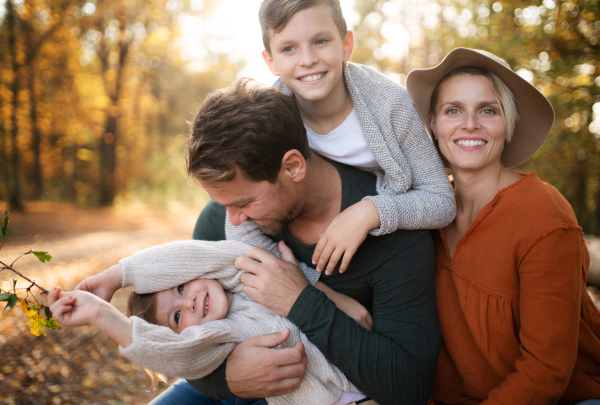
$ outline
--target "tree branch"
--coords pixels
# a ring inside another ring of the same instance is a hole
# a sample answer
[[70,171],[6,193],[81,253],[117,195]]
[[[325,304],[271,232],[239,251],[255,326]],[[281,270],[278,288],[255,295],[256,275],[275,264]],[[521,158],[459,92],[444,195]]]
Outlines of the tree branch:
[[34,281],[25,276],[16,270],[11,266],[4,263],[5,262],[0,261],[0,265],[4,266],[3,267],[3,270],[6,269],[13,271],[15,273],[32,284],[29,288],[30,288],[35,285],[37,287],[44,293],[48,293],[48,291],[39,285]]

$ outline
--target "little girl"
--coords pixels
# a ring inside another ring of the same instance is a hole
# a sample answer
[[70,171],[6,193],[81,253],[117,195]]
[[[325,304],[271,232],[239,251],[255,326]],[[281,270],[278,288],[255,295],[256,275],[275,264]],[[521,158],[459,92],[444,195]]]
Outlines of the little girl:
[[[163,374],[190,379],[200,378],[214,371],[226,358],[237,344],[251,337],[289,329],[290,337],[280,348],[293,347],[299,339],[304,344],[308,360],[304,379],[297,390],[289,394],[267,399],[269,404],[345,404],[364,397],[355,386],[348,381],[343,373],[326,360],[324,356],[293,323],[249,299],[242,291],[241,272],[233,266],[236,258],[247,254],[251,246],[235,241],[208,242],[204,241],[183,241],[169,243],[143,250],[119,262],[124,274],[131,279],[134,288],[128,304],[130,314],[135,315],[128,318],[107,302],[92,294],[84,291],[63,292],[57,287],[47,295],[54,318],[64,326],[93,325],[116,340],[122,354],[144,367]],[[340,293],[329,297],[335,302]]]

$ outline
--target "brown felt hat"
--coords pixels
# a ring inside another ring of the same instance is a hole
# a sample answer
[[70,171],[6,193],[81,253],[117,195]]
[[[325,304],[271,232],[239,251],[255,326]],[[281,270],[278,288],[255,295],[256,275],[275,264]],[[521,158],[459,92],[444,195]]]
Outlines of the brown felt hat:
[[502,164],[508,168],[516,166],[522,163],[534,154],[542,145],[546,139],[554,121],[554,113],[551,104],[536,88],[513,71],[506,61],[488,52],[482,50],[463,48],[455,48],[437,66],[427,69],[415,69],[410,72],[407,78],[406,86],[428,131],[432,135],[429,116],[432,95],[435,89],[444,77],[454,69],[462,67],[475,67],[485,69],[495,74],[506,84],[513,94],[517,102],[517,109],[519,116],[511,141],[506,143],[501,158]]

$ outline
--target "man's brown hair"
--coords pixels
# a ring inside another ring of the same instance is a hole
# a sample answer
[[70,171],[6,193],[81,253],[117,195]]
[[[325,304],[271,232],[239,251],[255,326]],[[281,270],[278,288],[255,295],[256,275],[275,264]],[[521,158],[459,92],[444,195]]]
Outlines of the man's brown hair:
[[281,32],[294,14],[302,10],[315,6],[325,5],[330,10],[335,24],[339,31],[342,41],[344,41],[347,30],[347,25],[343,15],[339,0],[264,0],[261,4],[259,11],[259,19],[261,27],[263,43],[267,52],[271,53],[269,41],[272,34]]
[[285,95],[274,88],[262,86],[251,79],[243,78],[237,80],[232,86],[213,92],[207,96],[192,124],[187,146],[187,173],[203,182],[209,183],[233,180],[237,166],[252,180],[257,182],[265,180],[275,184],[278,177],[283,157],[289,150],[296,149],[308,160],[310,153],[306,132],[300,113],[294,98]]

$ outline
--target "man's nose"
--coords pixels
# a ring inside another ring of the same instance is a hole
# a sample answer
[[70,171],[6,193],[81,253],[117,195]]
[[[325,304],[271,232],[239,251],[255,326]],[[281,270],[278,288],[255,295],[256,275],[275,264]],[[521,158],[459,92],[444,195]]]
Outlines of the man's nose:
[[237,226],[246,221],[248,217],[238,208],[234,207],[227,207],[227,209],[229,216],[230,223],[234,226]]

